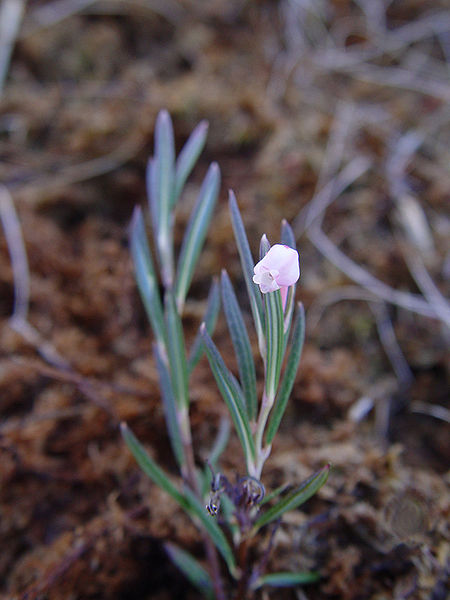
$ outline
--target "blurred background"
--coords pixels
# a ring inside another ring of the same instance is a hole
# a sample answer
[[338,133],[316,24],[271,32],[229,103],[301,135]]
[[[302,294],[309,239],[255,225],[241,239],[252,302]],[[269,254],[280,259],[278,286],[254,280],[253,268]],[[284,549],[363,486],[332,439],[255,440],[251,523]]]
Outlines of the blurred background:
[[[186,309],[185,326],[194,339],[212,277],[226,267],[238,290],[242,281],[226,200],[229,187],[235,191],[255,256],[263,232],[276,244],[282,217],[294,226],[303,269],[298,294],[307,309],[307,340],[292,398],[265,474],[266,488],[301,480],[330,459],[335,467],[322,492],[280,526],[272,566],[278,570],[318,570],[323,579],[311,589],[271,593],[264,598],[419,598],[444,599],[449,568],[449,375],[450,181],[450,9],[444,0],[0,0],[0,254],[0,597],[7,599],[92,599],[197,598],[163,553],[162,542],[172,539],[201,558],[197,532],[162,493],[140,474],[118,434],[117,423],[125,419],[166,470],[173,471],[151,353],[151,335],[136,289],[127,243],[127,227],[134,205],[146,206],[145,167],[153,145],[153,129],[158,110],[167,107],[173,119],[178,150],[199,120],[209,120],[208,143],[177,212],[179,240],[208,164],[217,160],[223,173],[220,200]],[[206,361],[201,361],[192,384],[192,416],[198,463],[203,464],[224,410]],[[230,475],[243,469],[234,439],[222,467]],[[224,353],[232,347],[221,318],[214,339]]]

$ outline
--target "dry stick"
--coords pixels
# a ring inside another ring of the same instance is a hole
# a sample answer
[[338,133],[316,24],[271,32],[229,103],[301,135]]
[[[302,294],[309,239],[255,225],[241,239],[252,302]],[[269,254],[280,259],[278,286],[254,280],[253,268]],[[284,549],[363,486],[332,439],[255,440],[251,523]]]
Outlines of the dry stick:
[[0,5],[0,97],[1,97],[7,75],[14,46],[21,24],[26,2],[26,0],[4,0]]
[[412,403],[410,408],[411,412],[416,413],[428,415],[433,417],[450,423],[450,410],[440,405],[432,404],[417,401]]
[[450,328],[450,305],[441,293],[432,279],[421,258],[418,253],[411,248],[406,249],[402,243],[403,254],[410,272],[425,297],[434,308],[436,312],[440,315],[440,319]]
[[325,257],[340,270],[351,279],[383,300],[421,315],[437,319],[440,319],[440,315],[436,313],[435,309],[419,295],[405,292],[394,289],[382,282],[362,268],[340,250],[320,228],[314,226],[308,231],[308,236],[310,240]]
[[35,347],[44,359],[51,364],[62,369],[69,369],[69,364],[56,350],[27,320],[28,316],[30,285],[27,256],[20,225],[12,198],[8,190],[4,185],[0,184],[0,214],[10,255],[14,282],[14,302],[13,313],[10,319],[10,326],[27,340],[31,345]]
[[[402,199],[409,191],[405,178],[406,168],[412,157],[418,150],[425,140],[425,132],[411,131],[399,138],[393,147],[386,163],[386,172],[392,197],[398,206]],[[412,276],[425,297],[443,323],[450,327],[450,305],[436,286],[417,251],[400,240],[400,246],[406,263]],[[439,124],[439,118],[429,129],[428,133],[432,134],[434,130]]]
[[324,292],[315,300],[311,304],[307,312],[306,324],[308,332],[312,331],[316,328],[326,309],[332,305],[342,301],[356,300],[368,302],[383,302],[373,294],[363,289],[359,286],[352,285],[344,286]]
[[409,386],[414,378],[408,363],[405,358],[397,340],[391,319],[384,302],[369,302],[369,305],[375,317],[376,324],[380,340],[389,359],[396,375],[400,383],[404,386]]
[[61,169],[60,173],[44,175],[24,185],[16,186],[10,185],[13,190],[17,188],[22,194],[39,192],[42,187],[46,192],[73,184],[88,180],[108,173],[116,169],[138,153],[145,143],[143,133],[135,133],[109,153],[85,162],[68,166]]
[[347,164],[337,176],[326,184],[323,188],[316,193],[308,205],[306,205],[295,219],[293,223],[293,230],[297,239],[310,228],[314,222],[322,215],[328,206],[334,202],[347,187],[369,170],[371,163],[370,159],[363,157],[357,157]]

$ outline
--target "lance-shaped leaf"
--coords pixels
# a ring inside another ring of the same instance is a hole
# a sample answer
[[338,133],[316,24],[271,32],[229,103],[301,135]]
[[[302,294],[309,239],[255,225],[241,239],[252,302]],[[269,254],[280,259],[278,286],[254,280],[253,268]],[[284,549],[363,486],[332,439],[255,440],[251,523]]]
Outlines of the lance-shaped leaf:
[[266,361],[266,394],[269,399],[274,401],[279,381],[284,349],[284,328],[282,303],[280,291],[275,291],[264,294],[265,306],[265,323],[267,350]]
[[243,449],[246,460],[247,466],[253,462],[255,457],[255,451],[253,439],[251,434],[249,422],[243,400],[242,393],[236,380],[226,366],[214,343],[208,334],[204,322],[200,329],[205,346],[205,351],[218,386],[223,398],[226,403]]
[[164,284],[170,288],[173,278],[173,254],[172,231],[172,200],[174,192],[175,156],[173,128],[171,119],[167,110],[162,110],[158,115],[155,127],[155,160],[158,195],[158,206],[157,210],[158,230],[156,238],[161,264],[161,271]]
[[172,206],[172,200],[174,188],[174,166],[175,159],[174,138],[172,122],[169,113],[165,110],[161,110],[158,115],[155,127],[155,157],[158,163],[159,181],[159,206],[162,223],[167,224]]
[[167,348],[170,374],[171,374],[172,387],[178,409],[187,408],[189,404],[188,387],[188,377],[184,338],[181,320],[176,306],[174,297],[172,292],[168,290],[165,295],[165,310],[167,334]]
[[208,458],[210,465],[214,468],[227,445],[229,439],[230,429],[230,422],[227,418],[223,417],[220,422],[219,429],[212,448],[209,454]]
[[240,257],[244,280],[246,285],[258,339],[260,349],[263,354],[264,348],[264,332],[263,307],[259,288],[253,283],[254,267],[255,264],[251,253],[241,216],[234,193],[230,189],[229,196],[229,206],[234,234]]
[[283,327],[284,335],[284,351],[285,351],[289,336],[289,333],[292,322],[293,312],[294,314],[295,285],[289,287],[286,300],[286,304],[284,310],[284,329]]
[[[207,307],[204,315],[203,322],[205,322],[208,333],[212,336],[216,323],[220,308],[220,290],[217,278],[214,278],[209,293],[207,303]],[[189,353],[188,364],[188,374],[190,375],[200,359],[203,352],[203,341],[200,332],[198,332]]]
[[287,221],[283,218],[281,228],[281,243],[290,247],[297,251],[296,245],[296,241],[295,236],[291,227]]
[[180,310],[184,303],[187,292],[191,282],[195,266],[205,239],[206,234],[211,220],[213,210],[218,196],[220,184],[220,171],[217,163],[213,163],[210,167],[205,177],[199,193],[198,199],[192,211],[191,215],[183,240],[177,267],[177,278],[175,286],[175,292],[177,304]]
[[164,547],[168,555],[172,561],[192,584],[195,587],[209,600],[215,600],[214,591],[212,581],[209,574],[203,567],[191,554],[171,543],[165,543]]
[[270,243],[265,233],[261,238],[259,252],[259,260],[262,260],[266,254],[267,254],[270,249]]
[[266,429],[265,440],[267,445],[271,444],[280,424],[286,408],[295,380],[304,342],[305,334],[305,316],[303,304],[299,303],[292,333],[292,339],[280,388],[277,395],[275,404],[270,416],[269,422]]
[[258,578],[251,587],[254,590],[266,585],[273,587],[292,587],[316,582],[320,580],[320,576],[316,573],[312,572],[299,572],[295,573],[285,572],[280,572],[278,573],[268,574]]
[[276,504],[270,508],[256,520],[252,530],[253,534],[263,526],[281,517],[285,512],[293,510],[297,508],[305,502],[319,490],[327,480],[331,466],[329,464],[318,471]]
[[215,521],[210,517],[203,506],[193,493],[187,487],[183,494],[176,488],[165,473],[155,462],[149,455],[143,446],[129,429],[125,423],[121,423],[121,432],[125,442],[135,458],[138,464],[147,476],[157,485],[172,497],[180,506],[197,524],[199,521],[214,543],[226,562],[231,574],[236,572],[234,557],[231,549],[222,531]]
[[158,176],[159,174],[157,162],[155,158],[150,158],[148,161],[146,171],[146,187],[151,217],[154,240],[157,239],[159,228],[159,187]]
[[154,266],[146,234],[144,221],[141,209],[137,206],[134,210],[132,220],[130,226],[130,244],[138,286],[143,303],[157,341],[162,349],[165,345],[165,341],[166,335],[162,307],[159,292],[159,288]]
[[236,355],[240,378],[246,404],[247,413],[251,421],[256,418],[257,406],[257,397],[255,367],[250,343],[247,331],[243,317],[231,283],[227,273],[223,269],[221,278],[222,298],[223,306],[234,349]]
[[189,488],[185,488],[184,492],[185,498],[188,503],[187,510],[194,522],[199,521],[208,534],[225,561],[232,576],[236,578],[236,566],[234,556],[231,548],[223,532],[215,519],[211,518],[205,507]]
[[155,344],[153,348],[156,361],[160,387],[161,391],[167,428],[172,449],[178,465],[182,468],[185,462],[183,449],[183,445],[177,415],[177,408],[172,385],[170,374],[163,356],[157,344]]
[[290,483],[284,483],[276,488],[276,489],[265,495],[261,502],[260,501],[260,506],[261,506],[269,502],[281,494],[285,491],[290,487]]
[[149,455],[142,444],[138,440],[131,431],[126,424],[121,422],[121,432],[125,442],[142,470],[157,485],[167,493],[181,506],[186,510],[188,507],[188,503],[185,498],[174,485],[170,480],[166,474]]
[[192,132],[189,138],[183,147],[176,161],[175,172],[175,186],[173,198],[173,205],[176,203],[181,193],[185,183],[190,174],[202,151],[206,140],[208,129],[208,123],[202,120]]

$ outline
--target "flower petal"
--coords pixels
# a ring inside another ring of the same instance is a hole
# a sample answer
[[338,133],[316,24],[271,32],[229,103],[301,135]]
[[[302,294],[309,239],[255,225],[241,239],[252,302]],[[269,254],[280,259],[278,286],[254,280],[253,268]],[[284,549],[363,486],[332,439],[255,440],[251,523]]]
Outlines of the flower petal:
[[298,279],[300,274],[298,255],[297,251],[287,246],[280,244],[273,245],[265,256],[254,268],[254,276],[253,281],[259,285],[262,293],[274,291],[282,287],[293,285]]

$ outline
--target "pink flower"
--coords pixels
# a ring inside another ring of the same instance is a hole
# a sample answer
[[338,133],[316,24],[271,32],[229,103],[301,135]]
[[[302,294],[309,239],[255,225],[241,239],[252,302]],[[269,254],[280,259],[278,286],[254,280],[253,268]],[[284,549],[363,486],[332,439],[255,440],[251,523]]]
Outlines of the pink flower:
[[254,283],[258,284],[262,293],[274,292],[280,288],[284,297],[288,287],[293,285],[300,277],[299,259],[297,251],[285,245],[277,244],[272,246],[266,255],[255,265],[253,279]]

